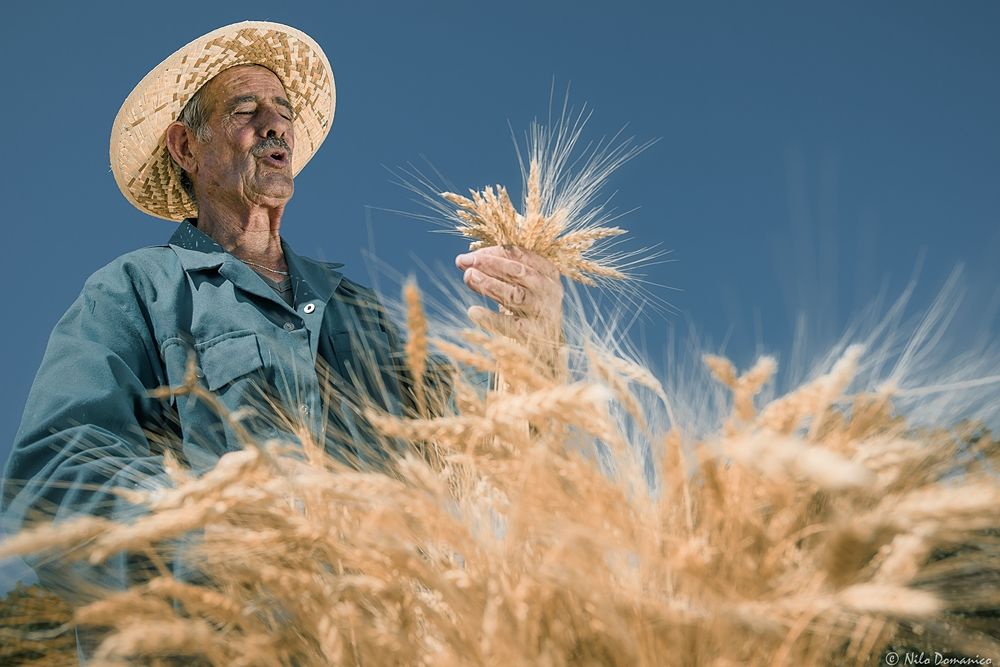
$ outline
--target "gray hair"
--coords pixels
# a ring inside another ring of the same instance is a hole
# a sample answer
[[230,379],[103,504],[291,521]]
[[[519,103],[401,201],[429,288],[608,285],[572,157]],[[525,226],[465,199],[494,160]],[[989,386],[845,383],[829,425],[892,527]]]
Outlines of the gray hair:
[[[202,86],[191,97],[179,115],[178,120],[193,132],[197,141],[204,143],[211,139],[212,134],[208,123],[210,110],[202,94],[206,86]],[[196,202],[194,187],[189,175],[183,168],[177,165],[180,177],[181,186],[191,199]]]

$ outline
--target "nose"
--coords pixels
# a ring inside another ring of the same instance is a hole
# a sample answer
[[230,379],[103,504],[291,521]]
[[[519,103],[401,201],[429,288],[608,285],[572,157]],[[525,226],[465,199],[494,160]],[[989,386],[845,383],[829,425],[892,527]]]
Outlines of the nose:
[[279,137],[291,144],[292,130],[292,122],[283,115],[282,110],[275,105],[268,108],[267,113],[260,114],[261,120],[259,130],[260,136],[264,138],[273,137]]

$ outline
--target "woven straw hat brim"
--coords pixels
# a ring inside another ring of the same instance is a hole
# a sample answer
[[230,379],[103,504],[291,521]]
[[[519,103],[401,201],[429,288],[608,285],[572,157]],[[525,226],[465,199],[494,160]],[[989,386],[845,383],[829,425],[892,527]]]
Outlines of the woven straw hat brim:
[[326,55],[314,40],[299,30],[277,23],[248,21],[222,27],[194,40],[171,55],[145,76],[129,95],[118,112],[112,129],[110,147],[111,168],[121,193],[137,208],[156,217],[176,221],[197,216],[197,207],[181,186],[180,172],[165,147],[165,130],[179,115],[193,94],[219,73],[236,65],[255,64],[271,69],[281,80],[294,111],[295,148],[292,158],[292,175],[298,174],[316,152],[328,134],[335,111],[335,87],[333,73]]

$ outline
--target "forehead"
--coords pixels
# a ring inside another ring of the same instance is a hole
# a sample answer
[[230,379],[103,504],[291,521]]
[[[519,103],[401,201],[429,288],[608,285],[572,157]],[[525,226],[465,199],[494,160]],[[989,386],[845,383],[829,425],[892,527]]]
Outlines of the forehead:
[[252,95],[260,97],[286,97],[283,85],[278,77],[271,70],[259,65],[240,65],[223,71],[208,82],[205,86],[203,95],[213,103],[237,96]]

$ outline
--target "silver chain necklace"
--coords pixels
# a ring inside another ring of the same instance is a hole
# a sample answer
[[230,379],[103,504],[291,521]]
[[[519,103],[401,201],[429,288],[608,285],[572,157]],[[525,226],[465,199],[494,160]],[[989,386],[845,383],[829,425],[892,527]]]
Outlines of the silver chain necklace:
[[284,276],[290,277],[290,272],[282,271],[269,267],[244,259],[237,257],[241,261],[246,264],[255,267],[260,268],[273,273]]

